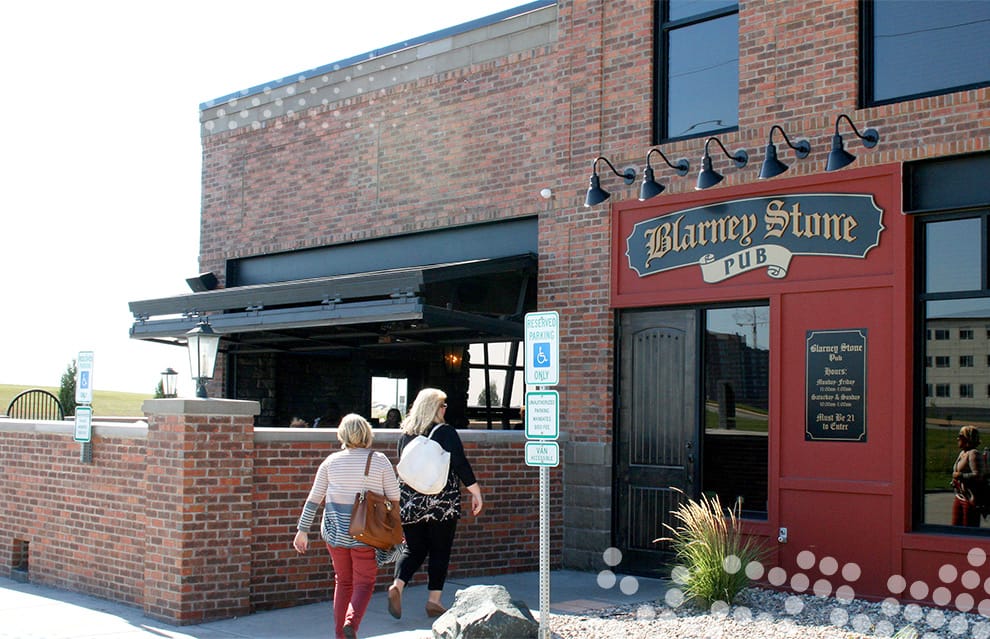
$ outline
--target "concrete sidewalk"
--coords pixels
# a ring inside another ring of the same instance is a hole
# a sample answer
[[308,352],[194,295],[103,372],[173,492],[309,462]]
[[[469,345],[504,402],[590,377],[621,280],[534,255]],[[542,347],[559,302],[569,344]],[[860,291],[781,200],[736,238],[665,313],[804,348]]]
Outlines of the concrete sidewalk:
[[[193,626],[173,626],[145,617],[140,609],[77,593],[0,578],[0,639],[326,639],[332,635],[330,602],[255,613],[245,617],[211,622]],[[655,601],[662,598],[668,581],[629,576],[606,588],[611,580],[603,579],[600,586],[597,573],[555,570],[550,577],[550,609],[553,614],[575,613],[625,604]],[[393,619],[388,613],[386,591],[375,592],[360,629],[359,639],[432,639],[431,620],[425,614],[426,586],[408,586],[404,594],[402,620]],[[497,584],[505,586],[514,599],[524,601],[539,619],[539,573],[528,573],[448,580],[444,593],[444,605],[451,605],[457,590],[475,584]],[[635,589],[629,596],[623,592]]]

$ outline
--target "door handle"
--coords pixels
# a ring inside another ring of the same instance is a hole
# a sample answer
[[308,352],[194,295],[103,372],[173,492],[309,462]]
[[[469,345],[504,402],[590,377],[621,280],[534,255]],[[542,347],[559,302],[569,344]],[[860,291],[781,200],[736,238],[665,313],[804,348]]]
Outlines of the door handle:
[[694,467],[695,457],[693,453],[688,453],[686,457],[687,463],[686,467],[687,471],[687,475],[686,480],[687,484],[693,484],[694,476]]

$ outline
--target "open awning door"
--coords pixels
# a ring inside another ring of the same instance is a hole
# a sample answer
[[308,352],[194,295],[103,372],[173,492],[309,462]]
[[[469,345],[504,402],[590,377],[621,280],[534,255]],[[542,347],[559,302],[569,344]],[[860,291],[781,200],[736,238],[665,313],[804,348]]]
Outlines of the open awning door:
[[526,254],[512,257],[485,259],[229,288],[129,303],[135,319],[130,331],[131,338],[185,345],[185,334],[206,316],[214,331],[222,335],[229,352],[323,352],[400,344],[462,343],[522,339],[524,313],[535,308],[537,256]]

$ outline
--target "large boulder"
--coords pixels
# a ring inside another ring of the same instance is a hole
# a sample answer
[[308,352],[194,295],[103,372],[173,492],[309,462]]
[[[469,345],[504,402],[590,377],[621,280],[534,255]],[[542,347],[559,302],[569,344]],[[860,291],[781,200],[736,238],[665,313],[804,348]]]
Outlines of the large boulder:
[[435,621],[432,627],[434,639],[537,639],[539,625],[526,604],[521,601],[514,601],[505,587],[498,585],[477,585],[456,591],[453,605]]

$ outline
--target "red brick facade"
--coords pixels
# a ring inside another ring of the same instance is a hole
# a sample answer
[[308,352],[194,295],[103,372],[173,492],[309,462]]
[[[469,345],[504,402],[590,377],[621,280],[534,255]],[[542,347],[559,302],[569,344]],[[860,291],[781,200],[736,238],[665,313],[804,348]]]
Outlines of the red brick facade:
[[[0,534],[3,540],[0,574],[87,593],[143,607],[146,614],[180,625],[247,614],[252,611],[327,600],[333,587],[328,551],[319,542],[318,524],[313,524],[311,552],[299,557],[291,545],[297,519],[320,461],[339,447],[334,429],[252,429],[256,403],[221,400],[156,400],[149,403],[149,426],[98,425],[93,439],[93,463],[81,463],[71,424],[0,422],[0,497],[5,505],[0,517]],[[486,511],[478,518],[467,516],[461,522],[451,564],[451,576],[534,570],[538,567],[538,471],[523,464],[522,433],[470,431],[461,436],[477,476],[485,487]],[[374,445],[394,459],[396,432],[379,434]],[[383,567],[379,575],[379,587],[391,582],[391,570]],[[559,521],[560,497],[552,499],[553,521]],[[559,545],[559,528],[553,535]]]

